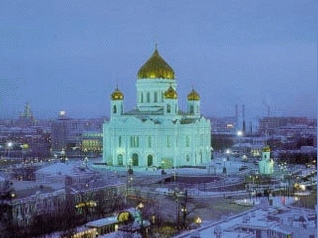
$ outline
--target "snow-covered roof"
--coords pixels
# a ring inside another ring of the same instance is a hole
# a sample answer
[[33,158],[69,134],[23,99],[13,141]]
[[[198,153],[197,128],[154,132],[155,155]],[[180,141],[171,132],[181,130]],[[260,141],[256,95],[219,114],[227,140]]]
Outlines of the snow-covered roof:
[[112,224],[117,222],[117,218],[115,217],[106,217],[108,218],[104,218],[97,220],[89,222],[85,225],[88,227],[101,227],[107,225]]
[[4,177],[0,176],[0,182],[4,182],[6,179]]
[[52,175],[56,175],[65,176],[82,174],[93,173],[92,171],[88,169],[83,167],[78,163],[73,162],[65,163],[57,162],[57,163],[44,167],[36,171],[36,173],[48,174]]

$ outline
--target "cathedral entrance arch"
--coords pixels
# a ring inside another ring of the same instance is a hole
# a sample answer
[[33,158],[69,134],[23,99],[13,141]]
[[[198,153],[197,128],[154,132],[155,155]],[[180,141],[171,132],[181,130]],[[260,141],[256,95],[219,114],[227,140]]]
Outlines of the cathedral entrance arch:
[[153,155],[149,154],[147,157],[147,166],[149,167],[153,165]]
[[138,166],[139,164],[139,158],[137,153],[133,153],[135,154],[132,154],[132,166]]
[[117,164],[121,166],[122,164],[123,166],[123,155],[121,154],[119,154],[117,158]]

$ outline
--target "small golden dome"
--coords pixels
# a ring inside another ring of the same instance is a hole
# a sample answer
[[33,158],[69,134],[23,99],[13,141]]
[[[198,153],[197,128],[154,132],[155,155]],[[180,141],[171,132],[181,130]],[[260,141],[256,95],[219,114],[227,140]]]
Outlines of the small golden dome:
[[264,152],[270,152],[271,151],[269,146],[265,146],[262,150]]
[[174,79],[174,72],[173,70],[165,61],[159,54],[157,48],[156,48],[153,54],[139,70],[137,75],[139,80],[140,79],[152,79],[156,78],[169,79]]
[[170,86],[167,91],[165,91],[164,95],[166,99],[177,99],[178,97],[177,92]]
[[122,100],[124,99],[124,95],[118,88],[118,86],[113,93],[111,95],[111,99],[114,100]]
[[187,96],[187,99],[192,101],[196,101],[200,100],[200,97],[198,93],[193,89],[192,90]]

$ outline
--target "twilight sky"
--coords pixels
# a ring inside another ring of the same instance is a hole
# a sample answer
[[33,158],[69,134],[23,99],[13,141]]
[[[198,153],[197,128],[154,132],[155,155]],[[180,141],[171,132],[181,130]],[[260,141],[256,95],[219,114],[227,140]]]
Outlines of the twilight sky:
[[90,118],[109,115],[110,95],[117,84],[125,96],[125,111],[134,108],[136,104],[136,76],[139,69],[152,54],[157,43],[160,54],[175,71],[180,109],[186,110],[186,96],[193,86],[201,97],[201,110],[204,115],[217,117],[234,115],[235,104],[245,105],[247,117],[254,118],[267,115],[268,105],[272,116],[302,116],[317,117],[317,37],[316,18],[317,0],[265,0],[241,1],[220,0],[216,1],[170,0],[155,1],[147,0],[130,1],[110,0],[83,1],[79,0],[44,1],[40,0],[28,1],[18,1],[2,0],[0,6],[0,118],[17,118],[25,103],[29,102],[36,118],[56,118],[60,110],[65,110],[68,116],[76,118]]

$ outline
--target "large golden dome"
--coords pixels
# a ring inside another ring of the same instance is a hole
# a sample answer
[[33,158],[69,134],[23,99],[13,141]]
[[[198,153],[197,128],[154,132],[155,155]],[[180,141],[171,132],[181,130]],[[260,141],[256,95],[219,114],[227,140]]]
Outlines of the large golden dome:
[[173,79],[175,78],[173,69],[171,68],[159,54],[157,48],[156,48],[153,54],[139,70],[137,75],[139,80],[140,79],[152,79],[156,78],[169,79]]
[[124,99],[124,95],[118,88],[118,86],[113,93],[111,95],[111,99],[114,100],[122,100]]
[[193,89],[192,90],[187,96],[187,99],[191,101],[196,101],[200,100],[200,97],[198,93]]
[[177,99],[178,96],[176,91],[170,86],[167,91],[165,91],[164,95],[166,99]]

